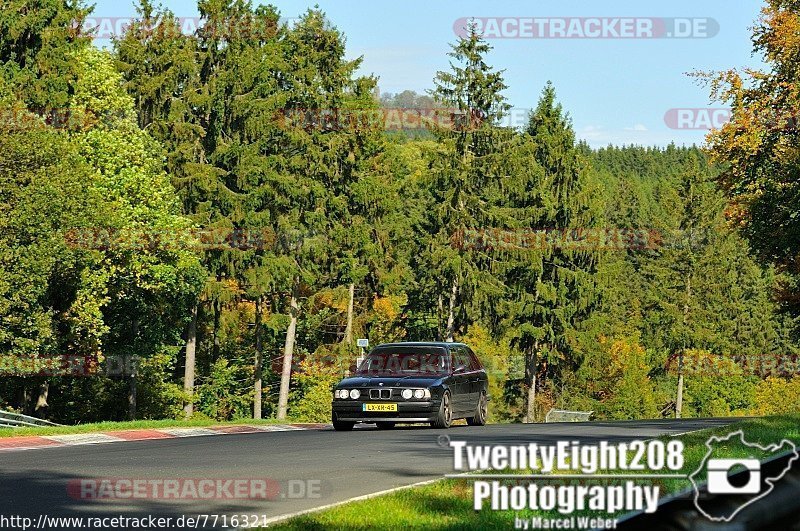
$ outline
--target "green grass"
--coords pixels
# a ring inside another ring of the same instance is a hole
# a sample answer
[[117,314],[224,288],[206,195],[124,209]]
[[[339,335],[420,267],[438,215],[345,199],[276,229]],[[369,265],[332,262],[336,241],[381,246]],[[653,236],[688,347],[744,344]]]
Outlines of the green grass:
[[[562,517],[557,513],[522,511],[497,512],[489,510],[476,512],[473,508],[473,493],[471,480],[445,479],[423,486],[401,490],[390,494],[346,504],[331,509],[302,516],[277,524],[269,529],[292,530],[319,529],[349,529],[354,530],[384,528],[390,529],[417,528],[445,531],[462,530],[509,529],[516,515],[527,518],[534,516],[551,517]],[[679,437],[685,444],[683,473],[689,474],[698,468],[707,451],[705,444],[710,435],[724,435],[741,428],[748,442],[755,442],[765,445],[778,443],[782,438],[800,442],[800,416],[783,416],[747,420],[728,426],[686,434]],[[652,480],[661,487],[661,496],[686,490],[692,486],[687,479]],[[729,458],[739,456],[735,448],[730,448]],[[609,516],[584,512],[575,516]],[[671,437],[661,437],[663,441]]]
[[137,429],[179,428],[239,425],[284,424],[294,422],[289,420],[280,422],[273,419],[259,420],[248,419],[220,422],[208,419],[172,420],[147,420],[116,422],[106,422],[82,424],[71,426],[46,427],[0,428],[0,437],[57,435],[89,433]]
[[442,530],[464,530],[509,529],[509,517],[501,512],[482,511],[477,513],[473,508],[471,483],[461,480],[447,479],[423,486],[401,490],[385,495],[344,505],[324,511],[295,518],[271,527],[270,529],[292,530],[387,529],[420,528]]

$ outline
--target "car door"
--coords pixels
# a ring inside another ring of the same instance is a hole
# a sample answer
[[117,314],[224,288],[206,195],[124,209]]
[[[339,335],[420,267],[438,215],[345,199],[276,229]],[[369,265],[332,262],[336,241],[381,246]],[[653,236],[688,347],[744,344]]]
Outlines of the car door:
[[[451,358],[451,396],[454,412],[458,414],[462,413],[468,410],[470,406],[469,399],[470,390],[469,371],[469,365],[465,363],[465,353],[462,347],[458,346],[454,346],[450,348]],[[459,372],[455,371],[461,366],[465,369]]]
[[470,404],[473,409],[477,408],[478,401],[482,393],[488,394],[488,378],[487,373],[475,354],[467,347],[467,353],[470,360]]
[[479,371],[479,366],[476,364],[471,352],[468,347],[460,347],[460,364],[466,367],[465,375],[466,377],[465,387],[466,385],[463,407],[466,412],[472,413],[475,411],[478,398],[478,384],[480,376]]

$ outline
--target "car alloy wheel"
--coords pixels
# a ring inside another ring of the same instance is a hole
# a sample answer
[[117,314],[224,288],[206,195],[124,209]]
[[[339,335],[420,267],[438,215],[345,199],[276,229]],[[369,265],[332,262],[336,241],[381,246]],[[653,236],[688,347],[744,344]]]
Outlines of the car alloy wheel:
[[488,417],[488,401],[486,395],[482,392],[479,400],[477,409],[474,417],[467,419],[468,424],[472,426],[481,426],[485,425]]
[[449,392],[444,392],[439,412],[435,421],[430,424],[436,428],[449,428],[452,422],[453,414],[451,404],[451,400]]

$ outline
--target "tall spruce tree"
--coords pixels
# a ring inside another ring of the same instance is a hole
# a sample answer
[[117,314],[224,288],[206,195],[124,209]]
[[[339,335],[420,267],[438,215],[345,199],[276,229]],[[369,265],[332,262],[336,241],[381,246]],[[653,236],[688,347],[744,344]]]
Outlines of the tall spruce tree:
[[502,93],[506,87],[501,71],[495,71],[485,60],[492,47],[481,37],[476,25],[471,24],[465,37],[459,38],[448,55],[453,59],[451,70],[438,72],[435,79],[436,88],[429,93],[442,108],[438,112],[450,126],[434,126],[433,130],[438,146],[430,160],[429,203],[422,227],[426,235],[425,250],[419,258],[417,270],[430,278],[428,300],[437,302],[440,338],[452,342],[457,331],[464,330],[479,315],[468,311],[481,301],[493,294],[499,293],[502,288],[486,266],[492,259],[481,249],[460,244],[464,236],[491,226],[493,219],[488,194],[499,178],[497,156],[513,139],[513,132],[499,126],[510,107]]
[[598,300],[595,273],[598,257],[596,246],[580,237],[574,238],[572,230],[592,229],[596,223],[597,207],[583,192],[586,178],[585,162],[576,146],[570,119],[557,102],[553,85],[547,84],[515,153],[509,156],[516,166],[506,179],[507,202],[514,228],[530,235],[517,251],[512,250],[505,266],[504,279],[508,290],[505,300],[505,324],[516,346],[524,352],[526,359],[525,373],[527,389],[526,422],[534,422],[537,377],[555,374],[558,369],[576,367],[575,344],[583,321],[588,317]]
[[6,0],[0,12],[0,82],[13,92],[15,98],[22,101],[35,113],[49,115],[53,118],[62,119],[68,103],[70,83],[76,75],[76,66],[72,58],[74,54],[90,43],[91,35],[84,30],[84,21],[93,9],[82,0],[48,0],[32,3],[28,0]]
[[379,255],[369,222],[376,214],[376,197],[383,185],[376,168],[381,141],[371,112],[378,108],[372,97],[375,79],[354,77],[361,60],[346,60],[344,36],[317,10],[310,10],[287,32],[284,44],[285,61],[292,66],[292,75],[285,80],[283,102],[286,121],[281,141],[281,151],[275,166],[287,191],[273,217],[280,233],[300,237],[285,239],[277,254],[289,260],[289,326],[286,333],[278,406],[278,418],[286,417],[301,293],[314,293],[322,286],[343,283],[352,287],[370,274],[370,260]]

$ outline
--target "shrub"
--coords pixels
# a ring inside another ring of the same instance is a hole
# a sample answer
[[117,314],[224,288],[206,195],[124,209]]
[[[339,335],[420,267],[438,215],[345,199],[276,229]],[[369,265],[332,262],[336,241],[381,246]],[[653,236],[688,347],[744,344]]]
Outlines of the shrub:
[[252,388],[248,393],[241,390],[251,384],[252,376],[235,365],[230,364],[226,358],[220,358],[212,364],[210,373],[196,389],[195,402],[199,411],[210,418],[217,420],[232,420],[251,417],[252,395]]
[[609,399],[603,402],[609,417],[616,419],[628,419],[655,418],[658,413],[655,400],[653,385],[649,377],[650,368],[646,361],[646,352],[639,344],[625,340],[617,340],[610,344],[606,375],[611,385],[611,395]]
[[761,381],[756,384],[754,393],[755,401],[755,405],[753,413],[757,415],[772,415],[794,413],[800,412],[800,376],[795,376],[790,379],[775,377],[769,377],[765,380]]
[[294,376],[296,386],[291,394],[289,407],[292,418],[303,422],[329,422],[331,418],[331,407],[333,388],[342,376],[341,372],[337,364],[307,359],[298,363],[298,369]]
[[506,384],[509,379],[511,368],[515,359],[519,357],[510,346],[507,340],[494,341],[486,328],[476,324],[470,327],[466,335],[459,339],[470,346],[486,369],[489,379],[489,422],[506,422],[518,420],[522,412],[510,394],[506,392]]
[[140,359],[137,368],[137,418],[145,419],[183,418],[183,406],[187,396],[180,385],[172,382],[170,377],[174,370],[176,359],[176,348]]
[[728,416],[745,414],[754,405],[755,378],[745,376],[742,369],[734,360],[702,350],[691,349],[686,351],[684,358],[685,381],[683,416],[688,417]]

